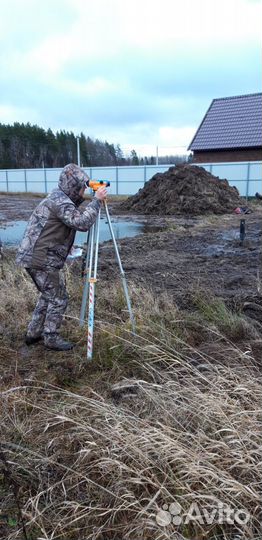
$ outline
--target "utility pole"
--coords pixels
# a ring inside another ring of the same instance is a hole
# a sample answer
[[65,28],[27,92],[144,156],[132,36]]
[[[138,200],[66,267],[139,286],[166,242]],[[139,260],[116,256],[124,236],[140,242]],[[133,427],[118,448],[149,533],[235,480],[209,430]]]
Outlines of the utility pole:
[[156,164],[158,167],[159,162],[158,164],[158,146],[156,146]]
[[78,135],[77,137],[77,163],[80,168],[80,139]]

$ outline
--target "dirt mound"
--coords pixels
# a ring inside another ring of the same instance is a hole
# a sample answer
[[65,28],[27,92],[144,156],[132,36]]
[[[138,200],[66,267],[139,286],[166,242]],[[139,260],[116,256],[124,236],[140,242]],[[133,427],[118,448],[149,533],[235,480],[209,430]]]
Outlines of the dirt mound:
[[126,210],[131,210],[138,213],[149,214],[164,214],[168,215],[179,214],[197,215],[210,213],[217,214],[231,213],[237,207],[241,205],[241,200],[238,192],[235,187],[230,187],[227,180],[221,180],[208,172],[202,167],[187,165],[180,165],[175,167],[171,167],[164,173],[158,173],[151,178],[137,194],[129,198],[121,205],[121,209]]

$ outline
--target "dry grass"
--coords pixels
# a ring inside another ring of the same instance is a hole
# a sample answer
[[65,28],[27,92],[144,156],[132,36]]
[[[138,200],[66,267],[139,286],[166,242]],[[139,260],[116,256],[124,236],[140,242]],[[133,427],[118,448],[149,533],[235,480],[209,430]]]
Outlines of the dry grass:
[[[2,451],[8,463],[12,480],[6,474],[2,489],[6,499],[2,507],[6,519],[2,519],[3,539],[23,539],[22,524],[15,504],[13,482],[15,483],[28,539],[105,540],[156,540],[253,539],[259,537],[260,425],[259,421],[260,391],[258,367],[252,356],[248,339],[256,337],[256,331],[245,322],[243,334],[220,331],[232,322],[231,315],[219,300],[210,299],[210,306],[198,296],[194,298],[196,309],[193,314],[181,313],[166,294],[156,298],[149,292],[130,287],[137,320],[137,336],[131,334],[122,295],[118,287],[101,284],[97,307],[96,351],[93,363],[87,364],[85,358],[85,339],[77,321],[82,290],[80,280],[72,270],[67,272],[68,287],[72,297],[71,306],[64,330],[73,336],[78,345],[73,354],[51,353],[38,346],[28,351],[22,344],[22,335],[35,299],[35,291],[29,280],[8,261],[0,295],[0,320],[4,331],[0,349],[1,365],[6,368],[2,376]],[[163,507],[177,501],[182,507],[183,524],[160,525],[155,517],[163,517]],[[246,524],[228,523],[218,511],[220,504],[236,512],[242,510],[250,515]],[[195,521],[184,522],[191,503],[197,503],[202,515],[206,512],[215,512],[213,523]],[[131,379],[136,391],[112,394],[112,384],[124,379]]]

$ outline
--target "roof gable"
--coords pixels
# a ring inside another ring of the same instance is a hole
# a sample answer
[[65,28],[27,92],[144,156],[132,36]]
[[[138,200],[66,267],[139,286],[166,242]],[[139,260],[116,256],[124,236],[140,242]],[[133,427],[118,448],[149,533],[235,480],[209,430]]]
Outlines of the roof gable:
[[196,133],[191,143],[188,148],[191,150],[207,150],[252,147],[262,146],[262,132],[261,128],[262,114],[262,93],[214,99],[211,104]]

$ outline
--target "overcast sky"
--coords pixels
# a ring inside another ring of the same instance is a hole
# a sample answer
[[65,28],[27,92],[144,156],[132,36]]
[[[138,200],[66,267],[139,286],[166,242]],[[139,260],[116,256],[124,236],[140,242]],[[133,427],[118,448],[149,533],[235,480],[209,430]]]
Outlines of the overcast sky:
[[70,130],[121,145],[124,150],[135,148],[140,155],[151,154],[158,144],[160,154],[173,153],[180,147],[187,147],[213,98],[260,92],[260,62],[261,2],[256,0],[28,0],[0,0],[0,123],[29,122],[55,131],[61,129]]

